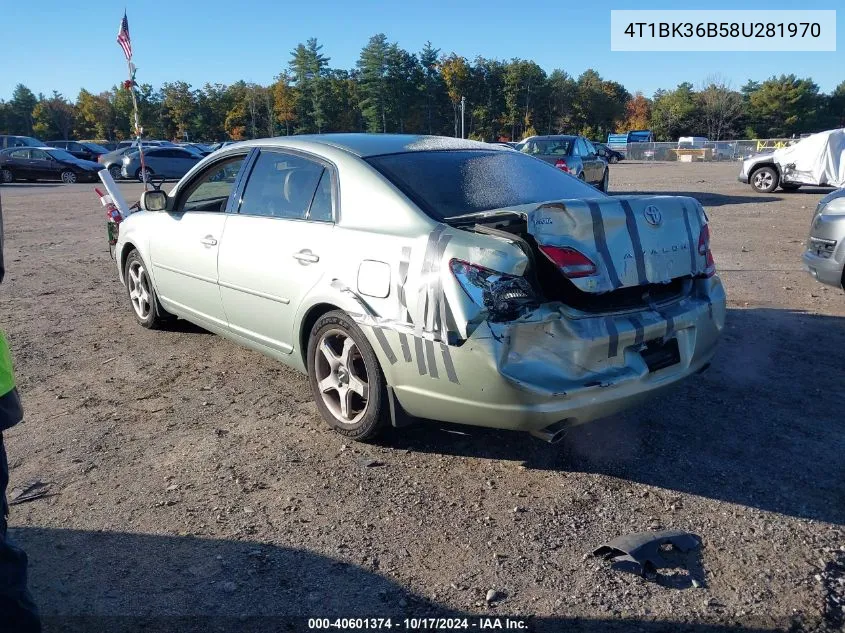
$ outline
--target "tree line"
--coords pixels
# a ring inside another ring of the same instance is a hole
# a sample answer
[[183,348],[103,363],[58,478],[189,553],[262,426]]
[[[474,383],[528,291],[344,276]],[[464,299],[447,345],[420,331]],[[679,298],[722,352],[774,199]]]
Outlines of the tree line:
[[[711,139],[786,137],[845,125],[845,80],[828,96],[810,79],[787,75],[774,76],[761,82],[749,81],[737,91],[718,76],[708,78],[697,87],[687,81],[670,90],[658,90],[650,97],[628,91],[622,84],[603,78],[591,68],[576,78],[557,68],[548,73],[532,60],[467,59],[455,53],[445,54],[428,42],[418,54],[407,51],[381,33],[370,38],[353,69],[333,69],[316,38],[296,45],[287,65],[269,86],[241,81],[229,85],[208,83],[198,89],[183,81],[165,83],[157,90],[145,82],[135,87],[144,135],[153,138],[206,141],[234,140],[292,134],[357,131],[460,135],[461,99],[465,97],[465,135],[478,140],[518,140],[533,134],[579,133],[590,138],[603,139],[611,132],[651,128],[658,140],[675,140],[680,136],[705,136]],[[9,101],[0,100],[0,133],[27,135],[47,139],[121,140],[132,136],[133,108],[130,90],[121,83],[97,95],[82,88],[74,102],[54,90],[51,96],[37,95],[20,83]]]

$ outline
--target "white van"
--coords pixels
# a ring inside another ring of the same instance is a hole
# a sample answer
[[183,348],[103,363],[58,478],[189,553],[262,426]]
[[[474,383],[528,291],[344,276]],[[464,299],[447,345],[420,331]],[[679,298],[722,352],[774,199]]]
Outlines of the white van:
[[697,137],[692,136],[688,137],[679,137],[677,148],[680,149],[703,149],[710,142],[708,138],[704,137]]

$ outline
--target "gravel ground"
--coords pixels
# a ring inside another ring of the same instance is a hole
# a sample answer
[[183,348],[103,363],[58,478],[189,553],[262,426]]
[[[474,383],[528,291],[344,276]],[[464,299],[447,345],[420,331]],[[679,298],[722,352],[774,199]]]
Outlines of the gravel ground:
[[[304,376],[181,321],[170,332],[149,332],[136,325],[105,246],[104,214],[90,185],[18,184],[0,187],[6,226],[7,279],[0,290],[2,322],[12,341],[28,418],[7,434],[13,490],[40,481],[49,495],[12,507],[12,535],[30,554],[32,589],[46,619],[46,630],[300,630],[306,626],[277,616],[419,617],[436,614],[532,617],[529,626],[536,631],[839,630],[845,599],[845,293],[817,284],[801,269],[799,259],[810,216],[823,190],[759,195],[736,181],[737,164],[621,164],[611,167],[612,192],[671,192],[698,196],[711,218],[713,251],[729,296],[728,324],[712,368],[638,410],[571,430],[562,443],[551,447],[523,434],[426,423],[393,433],[376,445],[350,444],[321,424]],[[690,529],[704,544],[685,564],[648,581],[586,554],[621,534],[660,528]],[[127,199],[138,199],[139,185],[124,184]]]

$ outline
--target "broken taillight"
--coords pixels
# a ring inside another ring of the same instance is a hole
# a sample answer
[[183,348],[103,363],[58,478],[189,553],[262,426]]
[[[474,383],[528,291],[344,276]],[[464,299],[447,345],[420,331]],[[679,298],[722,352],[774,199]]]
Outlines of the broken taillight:
[[524,277],[511,275],[492,270],[460,259],[451,259],[450,268],[455,278],[466,294],[475,304],[488,310],[493,319],[504,319],[511,318],[520,312],[521,308],[536,304],[536,297],[531,285]]
[[540,245],[539,249],[549,260],[559,267],[564,276],[571,279],[586,277],[596,274],[597,270],[595,263],[586,256],[578,251],[568,247],[563,247]]
[[716,268],[710,247],[710,236],[709,225],[705,224],[701,230],[698,243],[698,254],[705,256],[705,269],[703,275],[706,277],[712,277],[715,273]]
[[567,173],[571,173],[571,171],[566,162],[564,159],[558,159],[555,163],[555,167]]

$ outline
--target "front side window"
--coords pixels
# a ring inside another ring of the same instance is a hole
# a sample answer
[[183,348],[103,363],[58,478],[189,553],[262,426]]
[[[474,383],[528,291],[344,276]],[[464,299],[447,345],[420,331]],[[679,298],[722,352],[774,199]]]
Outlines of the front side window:
[[325,168],[321,165],[310,160],[293,155],[269,151],[262,151],[257,159],[245,188],[239,212],[240,214],[290,219],[306,219],[317,188]]
[[[48,154],[44,151],[39,149],[31,150],[31,158],[37,160],[48,160],[49,158]],[[64,150],[54,150],[58,153],[64,152]]]
[[237,177],[246,157],[242,155],[215,164],[200,174],[188,188],[181,211],[210,211],[221,212],[225,211],[228,201],[234,187]]

